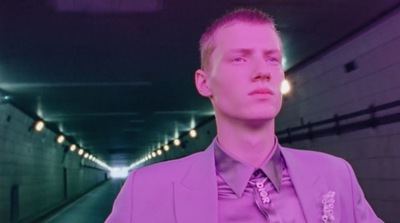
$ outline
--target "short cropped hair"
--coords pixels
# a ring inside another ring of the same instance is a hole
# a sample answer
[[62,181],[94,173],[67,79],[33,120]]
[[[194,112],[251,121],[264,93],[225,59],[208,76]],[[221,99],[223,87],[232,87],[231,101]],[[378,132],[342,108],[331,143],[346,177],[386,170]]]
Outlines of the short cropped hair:
[[210,63],[210,58],[215,48],[215,41],[214,39],[216,31],[225,26],[237,22],[244,22],[252,24],[266,24],[271,25],[271,27],[279,35],[275,27],[274,20],[267,14],[260,10],[256,9],[252,9],[240,8],[242,9],[237,9],[228,13],[214,21],[206,30],[202,35],[200,41],[200,45],[201,69],[204,70],[210,68],[211,64]]

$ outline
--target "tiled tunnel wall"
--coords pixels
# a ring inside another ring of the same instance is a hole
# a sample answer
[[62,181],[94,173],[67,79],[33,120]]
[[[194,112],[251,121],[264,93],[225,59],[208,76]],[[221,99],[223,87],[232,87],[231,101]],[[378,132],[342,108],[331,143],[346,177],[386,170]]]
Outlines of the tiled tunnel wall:
[[400,12],[398,11],[374,24],[360,33],[301,68],[289,73],[288,77],[293,84],[294,92],[286,97],[283,109],[276,122],[278,135],[288,146],[305,149],[318,150],[342,157],[349,161],[355,171],[366,196],[374,210],[386,222],[400,222],[400,159]]
[[37,132],[32,129],[35,120],[34,120],[10,104],[0,104],[0,218],[2,223],[13,222],[31,222],[36,218],[52,210],[67,201],[75,198],[107,179],[106,172],[94,164],[75,153],[68,152],[66,148],[55,141],[57,135],[46,128],[41,132]]

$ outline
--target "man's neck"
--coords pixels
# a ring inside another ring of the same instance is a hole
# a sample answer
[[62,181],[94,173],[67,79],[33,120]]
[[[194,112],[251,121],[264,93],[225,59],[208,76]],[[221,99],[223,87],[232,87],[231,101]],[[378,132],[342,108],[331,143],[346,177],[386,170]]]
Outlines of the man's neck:
[[261,166],[267,156],[272,152],[275,141],[274,128],[274,120],[270,120],[258,125],[254,125],[247,123],[231,121],[227,122],[221,121],[223,122],[217,120],[217,137],[219,142],[223,149],[237,157],[242,161],[257,167]]

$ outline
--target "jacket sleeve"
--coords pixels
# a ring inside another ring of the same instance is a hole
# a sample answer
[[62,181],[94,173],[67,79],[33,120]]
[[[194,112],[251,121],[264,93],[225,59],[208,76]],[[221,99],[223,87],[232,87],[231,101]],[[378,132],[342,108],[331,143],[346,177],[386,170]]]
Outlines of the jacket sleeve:
[[133,199],[133,180],[135,173],[136,172],[132,171],[121,189],[115,201],[114,202],[111,214],[108,217],[105,222],[106,223],[131,223],[132,221],[132,213],[133,207],[132,203]]
[[383,223],[383,221],[377,217],[373,210],[366,199],[362,190],[357,180],[354,172],[352,168],[349,163],[345,162],[349,173],[352,190],[353,209],[354,213],[354,222],[359,223]]

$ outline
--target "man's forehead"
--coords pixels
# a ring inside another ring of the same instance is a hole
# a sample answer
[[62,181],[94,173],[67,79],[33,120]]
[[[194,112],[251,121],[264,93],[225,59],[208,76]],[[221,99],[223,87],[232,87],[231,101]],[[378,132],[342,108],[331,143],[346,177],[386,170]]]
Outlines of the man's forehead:
[[274,30],[273,26],[271,24],[267,23],[254,23],[242,21],[234,21],[227,23],[217,29],[216,29],[214,34],[215,36],[228,30],[237,29],[237,30],[249,28],[254,27],[260,27],[268,29],[269,28],[272,30]]
[[265,23],[256,23],[256,24],[244,22],[236,22],[225,25],[218,30],[216,30],[213,41],[215,49],[222,47],[228,46],[230,51],[234,50],[238,51],[240,50],[251,49],[254,44],[260,43],[264,43],[270,45],[271,49],[268,50],[275,50],[281,52],[281,41],[279,36],[276,31],[271,24]]

